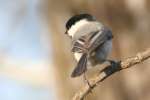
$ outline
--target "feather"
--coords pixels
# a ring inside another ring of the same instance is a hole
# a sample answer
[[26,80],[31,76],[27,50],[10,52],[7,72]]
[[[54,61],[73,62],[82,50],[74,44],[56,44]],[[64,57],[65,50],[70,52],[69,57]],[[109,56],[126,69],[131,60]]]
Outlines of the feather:
[[79,76],[87,70],[87,54],[86,53],[82,55],[77,65],[73,71],[71,75],[71,77],[75,77]]
[[87,70],[87,62],[88,58],[87,55],[91,56],[89,55],[94,52],[95,52],[95,50],[107,41],[113,37],[111,32],[107,27],[103,27],[101,30],[93,32],[90,33],[81,37],[75,41],[73,45],[72,52],[77,53],[81,53],[82,55],[79,59],[79,60],[77,65],[72,73],[71,77],[75,77],[79,76]]

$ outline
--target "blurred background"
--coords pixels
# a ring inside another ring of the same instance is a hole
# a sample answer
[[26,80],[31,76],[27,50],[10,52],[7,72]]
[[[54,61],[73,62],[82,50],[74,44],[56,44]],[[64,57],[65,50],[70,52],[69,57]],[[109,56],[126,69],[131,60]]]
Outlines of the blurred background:
[[[111,54],[109,58],[117,60],[127,58],[125,57],[134,56],[137,52],[142,51],[149,47],[150,39],[150,0],[10,0],[0,0],[0,100],[71,100],[71,98],[78,89],[85,84],[82,77],[74,78],[70,78],[70,75],[76,63],[71,52],[70,53],[71,48],[70,39],[64,34],[65,30],[65,24],[68,19],[72,16],[76,14],[83,13],[89,13],[96,17],[100,21],[112,29],[114,35],[113,44],[113,49]],[[150,60],[148,60],[143,63],[129,69],[117,73],[106,80],[93,90],[91,94],[86,97],[86,100],[149,100],[150,96],[150,67],[147,65],[150,65]]]

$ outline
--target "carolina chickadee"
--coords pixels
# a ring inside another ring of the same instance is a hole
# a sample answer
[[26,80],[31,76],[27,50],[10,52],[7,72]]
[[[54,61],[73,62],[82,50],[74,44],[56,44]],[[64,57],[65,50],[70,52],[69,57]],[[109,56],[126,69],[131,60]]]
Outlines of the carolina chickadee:
[[71,50],[74,54],[74,56],[77,61],[77,65],[73,71],[71,75],[71,77],[75,77],[79,76],[87,71],[87,66],[94,66],[98,64],[102,64],[103,62],[107,61],[107,57],[112,48],[112,40],[113,36],[111,30],[107,27],[105,26],[101,23],[97,21],[94,17],[89,14],[80,14],[72,17],[67,21],[66,26],[66,33],[72,40],[72,50]]

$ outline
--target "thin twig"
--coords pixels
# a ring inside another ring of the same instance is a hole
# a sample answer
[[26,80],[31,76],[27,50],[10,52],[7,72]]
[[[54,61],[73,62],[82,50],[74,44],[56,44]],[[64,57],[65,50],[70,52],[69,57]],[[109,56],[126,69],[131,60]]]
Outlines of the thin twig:
[[72,99],[73,100],[82,100],[89,94],[91,90],[97,86],[97,85],[108,77],[112,75],[114,73],[124,69],[132,67],[132,66],[140,63],[149,58],[150,58],[150,48],[148,48],[148,49],[142,52],[137,54],[136,56],[130,57],[124,60],[120,61],[113,65],[113,64],[108,66],[105,68],[97,75],[89,80],[90,86],[91,86],[90,88],[88,84],[83,85],[85,86],[83,87],[77,92],[75,94]]

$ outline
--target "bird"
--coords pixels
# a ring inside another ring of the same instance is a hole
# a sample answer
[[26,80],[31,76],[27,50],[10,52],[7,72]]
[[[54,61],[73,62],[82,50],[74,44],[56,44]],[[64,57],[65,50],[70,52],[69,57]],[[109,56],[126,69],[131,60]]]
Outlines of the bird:
[[[82,13],[84,14],[78,14],[71,17],[66,23],[66,30],[65,34],[68,35],[71,40],[71,46],[72,44],[71,52],[73,53],[75,60],[76,58],[77,63],[71,75],[72,78],[80,76],[83,74],[84,74],[85,77],[85,72],[88,70],[88,66],[92,66],[93,67],[100,64],[104,63],[106,61],[110,61],[112,60],[108,60],[107,57],[111,51],[112,49],[112,42],[113,36],[112,32],[107,26],[103,24],[99,21],[93,16],[92,15],[87,13]],[[85,78],[85,80],[87,80],[86,77]]]

